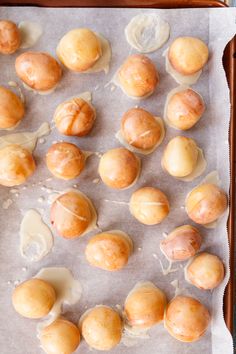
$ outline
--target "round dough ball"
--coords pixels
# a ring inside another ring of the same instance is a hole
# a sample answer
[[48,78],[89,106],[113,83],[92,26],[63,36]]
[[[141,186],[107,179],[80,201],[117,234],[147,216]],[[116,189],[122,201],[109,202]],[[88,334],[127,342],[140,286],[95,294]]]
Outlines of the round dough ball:
[[135,287],[130,293],[127,297],[125,301],[124,310],[127,322],[132,327],[142,329],[147,329],[153,326],[162,321],[164,317],[164,313],[166,305],[166,298],[165,294],[151,283],[144,284]]
[[153,149],[158,143],[162,135],[162,128],[161,126],[152,114],[141,108],[131,108],[123,115],[121,123],[121,131],[123,136],[127,143],[139,149],[146,150]]
[[135,155],[135,154],[125,148],[117,148],[106,151],[108,152],[104,153],[100,160],[98,172],[103,182],[109,187],[116,189],[122,189],[130,187],[137,179],[139,175],[140,169],[140,163],[139,159]]
[[52,308],[56,300],[56,293],[54,289],[51,284],[43,280],[35,278],[29,280],[22,283],[14,289],[12,296],[12,303],[14,308],[16,312],[23,316],[27,318],[36,319],[42,318],[48,314]]
[[72,190],[65,193],[59,196],[53,203],[51,207],[51,223],[56,229],[59,235],[65,238],[71,239],[76,238],[83,235],[88,227],[90,226],[93,218],[91,207],[88,200],[82,194]]
[[144,98],[152,94],[156,87],[159,81],[159,76],[156,68],[153,62],[147,57],[141,54],[135,54],[128,57],[119,69],[118,74],[119,83],[124,91],[128,96],[139,98]]
[[186,199],[185,204],[186,211],[190,219],[199,224],[205,225],[211,223],[215,221],[224,213],[227,208],[227,196],[225,192],[215,184],[210,184],[206,183],[198,186],[193,189],[188,195]]
[[0,129],[10,129],[15,127],[22,119],[24,115],[25,111],[24,105],[23,103],[18,96],[11,91],[2,86],[0,86]]
[[171,261],[184,261],[195,255],[199,250],[201,246],[202,242],[202,237],[197,229],[190,225],[184,225],[174,229],[167,237],[160,242],[160,246],[161,250],[166,257]]
[[79,72],[83,72],[92,67],[101,56],[102,52],[101,44],[99,39],[95,33],[89,29],[85,28],[78,28],[70,31],[65,34],[60,41],[57,47],[57,55],[61,62],[69,69],[73,71]]
[[89,346],[94,349],[107,351],[113,348],[120,342],[122,334],[122,323],[121,319],[119,315],[116,311],[109,307],[105,306],[98,306],[89,310],[82,316],[81,323],[81,327],[82,335]]
[[197,300],[191,297],[183,296],[176,296],[167,306],[165,316],[165,320],[164,324],[169,334],[178,340],[184,342],[193,342],[199,339],[205,333],[210,322],[210,315],[207,308]]
[[28,51],[30,52],[25,52],[18,56],[15,63],[15,68],[17,76],[28,86],[32,89],[39,91],[45,92],[54,89],[60,80],[62,75],[62,71],[60,66],[56,60],[52,56],[47,53],[41,52],[32,52]]
[[193,37],[180,37],[176,39],[171,45],[168,52],[168,58],[172,66],[175,70],[181,74],[186,75],[192,75],[202,69],[207,62],[209,54],[207,45],[201,40],[197,38]]
[[87,135],[91,130],[94,124],[95,118],[95,109],[88,103],[83,99],[79,97],[77,98],[75,97],[60,104],[56,109],[54,116],[54,121],[59,132],[64,135],[69,136],[77,136],[79,137]]
[[78,177],[83,170],[85,166],[85,157],[82,151],[74,144],[65,142],[60,142],[62,143],[57,143],[52,145],[49,149],[46,156],[46,160],[47,166],[50,172],[56,177],[61,179],[68,180]]
[[165,149],[162,160],[162,165],[165,170],[171,175],[178,178],[187,176],[191,174],[195,169],[197,164],[198,156],[199,151],[196,143],[193,139],[182,136],[177,136],[170,140]]
[[62,318],[58,318],[52,323],[48,326],[43,328],[42,332],[40,334],[40,342],[43,350],[48,354],[72,354],[76,350],[80,343],[80,332],[77,326],[71,322],[66,320]]
[[153,225],[161,223],[167,216],[169,214],[170,208],[168,200],[166,196],[163,192],[156,188],[150,187],[144,187],[137,190],[132,194],[129,205],[130,213],[140,222],[146,225]]
[[93,266],[109,271],[116,271],[122,269],[127,263],[130,256],[132,252],[132,242],[128,235],[124,234],[124,236],[122,232],[109,231],[111,232],[104,232],[96,235],[92,237],[87,245],[85,252],[86,257],[88,262]]
[[216,288],[223,280],[225,275],[223,262],[215,255],[206,252],[202,252],[204,253],[197,254],[193,259],[186,269],[186,279],[192,284],[200,289],[209,290]]
[[24,183],[35,171],[36,167],[32,154],[26,149],[19,145],[15,144],[10,144],[4,148],[0,149],[0,185],[10,187],[20,185]]
[[167,118],[170,124],[177,129],[182,130],[187,130],[193,127],[199,120],[203,114],[205,110],[205,104],[201,96],[196,92],[189,88],[182,91],[174,93],[167,104],[167,110],[166,112]]
[[0,53],[3,54],[11,54],[15,52],[20,46],[21,42],[21,35],[19,30],[17,26],[14,22],[7,20],[1,20],[0,23]]

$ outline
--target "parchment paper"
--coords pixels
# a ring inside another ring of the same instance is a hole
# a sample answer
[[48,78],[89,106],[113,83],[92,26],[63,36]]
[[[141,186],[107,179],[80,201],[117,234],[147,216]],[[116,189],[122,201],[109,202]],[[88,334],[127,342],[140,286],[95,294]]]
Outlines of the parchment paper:
[[[54,55],[56,46],[62,35],[72,28],[81,27],[88,27],[103,34],[111,43],[113,55],[109,75],[102,73],[85,75],[72,73],[64,69],[64,76],[57,90],[49,96],[42,96],[23,90],[26,97],[26,116],[16,131],[36,130],[42,121],[51,121],[56,106],[65,99],[87,90],[92,91],[94,105],[97,111],[97,118],[95,126],[90,135],[84,138],[68,138],[60,136],[55,129],[44,144],[39,144],[34,154],[37,162],[37,171],[26,185],[27,189],[19,188],[19,196],[10,193],[10,189],[1,187],[1,203],[10,198],[14,203],[5,211],[0,203],[0,223],[1,227],[0,246],[0,354],[36,354],[41,352],[36,335],[36,322],[19,317],[14,311],[11,304],[11,293],[15,284],[31,277],[43,266],[65,266],[71,269],[74,275],[81,281],[83,288],[83,295],[81,300],[76,306],[63,308],[65,316],[77,322],[80,316],[87,308],[97,304],[122,305],[128,293],[135,283],[142,280],[150,280],[166,292],[169,300],[174,296],[174,289],[170,283],[177,278],[185,294],[191,294],[199,299],[210,309],[213,318],[211,327],[200,341],[190,344],[181,343],[172,338],[161,325],[155,326],[150,332],[151,339],[139,340],[136,346],[128,348],[121,344],[111,352],[122,354],[188,354],[229,354],[233,353],[232,340],[223,320],[222,303],[225,286],[228,280],[228,265],[229,253],[226,226],[227,215],[224,216],[216,229],[210,230],[199,227],[204,237],[202,249],[215,253],[223,259],[227,272],[224,282],[213,292],[203,292],[186,283],[183,276],[183,268],[178,264],[178,272],[163,276],[159,262],[153,254],[167,264],[159,249],[159,244],[163,232],[169,232],[174,228],[185,223],[191,223],[182,207],[187,194],[208,172],[218,169],[224,190],[229,191],[229,157],[228,134],[230,112],[229,93],[222,65],[223,49],[236,31],[235,19],[236,13],[234,9],[150,10],[117,9],[46,9],[25,7],[19,8],[2,8],[0,10],[1,18],[8,18],[17,22],[27,20],[39,22],[43,26],[44,32],[35,49],[49,52]],[[209,62],[198,82],[193,86],[205,99],[207,110],[199,123],[192,129],[182,134],[194,138],[204,151],[208,164],[204,175],[191,183],[185,183],[174,179],[162,171],[160,162],[164,147],[171,137],[180,133],[168,127],[165,142],[151,155],[142,157],[142,172],[138,183],[130,189],[123,191],[112,191],[101,183],[97,184],[91,183],[97,176],[98,157],[92,155],[87,162],[86,169],[77,180],[68,183],[55,179],[45,181],[51,176],[45,165],[45,153],[54,140],[73,141],[82,149],[102,152],[120,145],[114,137],[119,128],[121,116],[128,109],[138,104],[156,115],[162,116],[167,93],[178,84],[166,73],[164,59],[161,55],[175,37],[183,35],[196,36],[202,38],[209,46],[211,55]],[[72,241],[65,240],[55,235],[55,244],[52,252],[40,262],[31,264],[22,259],[19,252],[19,225],[26,210],[33,207],[41,212],[45,220],[49,223],[49,205],[47,201],[48,193],[40,188],[44,186],[57,190],[63,190],[77,183],[80,190],[88,195],[93,201],[99,216],[99,225],[103,230],[120,229],[128,233],[134,241],[134,253],[127,266],[121,271],[112,274],[92,267],[87,263],[84,254],[85,247],[93,232],[83,238]],[[156,12],[171,24],[171,33],[169,41],[159,50],[149,55],[155,63],[160,74],[160,85],[151,97],[139,103],[126,97],[118,87],[112,92],[110,86],[104,87],[127,56],[134,52],[125,40],[124,29],[131,17],[142,12]],[[149,227],[140,224],[129,214],[128,206],[104,201],[105,199],[128,202],[132,192],[143,185],[156,186],[165,192],[170,199],[171,211],[169,216],[161,225]],[[19,81],[15,76],[14,61],[19,52],[11,56],[0,56],[0,84],[6,85],[9,80]],[[77,352],[85,354],[91,352],[83,340]],[[42,195],[46,199],[42,204],[38,200]]]

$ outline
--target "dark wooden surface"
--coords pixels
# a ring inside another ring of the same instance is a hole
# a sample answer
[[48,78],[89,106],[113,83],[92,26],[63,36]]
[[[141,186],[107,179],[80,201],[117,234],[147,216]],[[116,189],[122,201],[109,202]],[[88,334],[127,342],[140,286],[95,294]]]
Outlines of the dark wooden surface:
[[58,7],[134,7],[157,8],[178,8],[183,7],[222,7],[226,6],[223,2],[216,0],[159,0],[97,0],[0,0],[0,5],[22,5],[35,6]]

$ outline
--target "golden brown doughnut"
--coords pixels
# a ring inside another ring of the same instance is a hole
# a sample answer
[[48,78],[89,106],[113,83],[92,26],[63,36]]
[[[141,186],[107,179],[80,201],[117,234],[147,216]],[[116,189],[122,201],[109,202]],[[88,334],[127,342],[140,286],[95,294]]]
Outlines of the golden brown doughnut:
[[0,23],[0,53],[3,54],[11,54],[15,52],[20,46],[21,42],[21,35],[19,30],[17,26],[14,22],[7,20],[1,20]]
[[132,242],[128,235],[122,233],[115,230],[114,231],[104,232],[96,235],[91,238],[87,245],[85,252],[86,257],[88,261],[91,265],[105,270],[112,271],[116,271],[122,269],[127,263],[130,256],[132,252]]
[[153,326],[162,321],[164,317],[164,313],[166,305],[166,297],[164,293],[153,284],[149,282],[136,285],[127,297],[125,301],[124,310],[125,315],[127,322],[131,327],[143,329],[147,329]]
[[78,136],[78,137],[87,135],[91,130],[94,124],[95,118],[95,109],[87,102],[83,99],[79,97],[75,97],[60,104],[56,109],[54,116],[54,121],[59,132],[64,135],[73,136]]
[[153,62],[147,57],[141,54],[133,54],[127,58],[120,68],[118,72],[118,79],[121,86],[125,93],[129,96],[139,98],[144,98],[152,94],[159,82],[159,77],[158,72]]
[[89,29],[85,28],[77,28],[79,29],[74,29],[66,33],[61,39],[57,47],[57,55],[60,61],[69,69],[73,71],[79,72],[83,72],[92,67],[101,56],[102,52],[101,44],[98,36],[94,32]]
[[191,174],[195,169],[197,165],[198,156],[199,152],[196,142],[192,139],[187,137],[181,136],[176,136],[169,141],[164,151],[162,161],[162,165],[165,170],[171,175],[178,178],[187,176]]
[[76,350],[80,343],[80,333],[79,329],[76,325],[69,321],[62,318],[57,318],[54,322],[47,326],[43,328],[42,332],[40,334],[40,342],[43,350],[48,354],[72,354]]
[[82,317],[80,321],[81,327],[82,335],[89,346],[94,349],[107,351],[113,348],[120,342],[122,334],[122,322],[120,317],[118,313],[110,307],[100,305],[102,306],[97,306],[87,311]]
[[88,200],[83,194],[73,190],[71,190],[63,194],[56,198],[51,207],[51,223],[56,229],[59,235],[65,238],[71,239],[76,238],[82,236],[91,224],[93,220],[93,212],[90,204]]
[[128,150],[124,148],[116,148],[106,151],[108,152],[104,153],[100,160],[98,172],[103,182],[109,187],[117,189],[122,189],[130,187],[134,183],[138,177],[140,170],[140,164],[139,160],[135,155],[135,154]]
[[164,324],[169,334],[178,340],[184,342],[192,342],[198,340],[205,333],[210,322],[210,315],[206,307],[197,300],[191,297],[183,296],[176,296],[167,306],[165,316],[165,320]]
[[32,89],[39,91],[46,92],[54,89],[60,80],[62,75],[62,70],[60,66],[56,60],[52,56],[47,53],[41,52],[33,52],[29,51],[23,53],[16,58],[15,67],[16,73],[19,78],[28,86]]
[[208,59],[209,54],[207,45],[203,41],[198,38],[194,37],[179,37],[174,40],[169,49],[168,54],[168,58],[173,68],[178,72],[184,75],[190,75],[194,74],[203,68],[206,63]]
[[225,273],[223,263],[220,258],[215,255],[205,252],[196,255],[191,261],[188,265],[186,269],[186,279],[192,284],[197,287],[201,289],[207,290],[211,290],[215,288],[223,281]]
[[0,185],[6,186],[10,187],[23,184],[35,171],[36,167],[32,154],[26,149],[19,145],[15,144],[11,144],[1,149],[0,150]]
[[132,194],[129,205],[130,213],[140,222],[146,225],[153,225],[161,223],[165,219],[169,213],[170,208],[168,200],[166,196],[163,192],[156,188],[152,187],[144,187],[137,190]]
[[22,119],[24,115],[25,111],[24,105],[20,98],[10,90],[2,86],[0,86],[0,129],[11,129],[15,127]]
[[48,151],[46,155],[46,160],[47,166],[49,170],[54,176],[58,178],[67,180],[72,179],[78,177],[83,170],[85,166],[85,157],[82,151],[75,145],[71,143],[65,142],[59,142],[61,143],[56,143],[51,146]]
[[141,108],[131,108],[123,115],[121,123],[121,131],[123,136],[127,142],[129,144],[139,149],[146,150],[153,149],[158,143],[162,135],[162,128],[154,116],[147,111]]
[[194,188],[188,195],[186,199],[185,204],[186,211],[190,219],[199,224],[203,224],[203,225],[211,223],[217,220],[224,212],[227,208],[227,196],[225,192],[215,184],[205,183],[207,184],[202,184]]
[[160,246],[161,250],[166,257],[171,261],[183,261],[188,259],[196,254],[199,250],[201,246],[202,242],[202,238],[198,230],[194,227],[190,225],[184,225],[174,229],[167,237],[160,242]]
[[193,127],[199,120],[203,114],[205,110],[205,104],[201,96],[195,91],[190,88],[175,93],[170,99],[167,105],[167,110],[166,112],[167,118],[171,126],[181,130],[187,130]]
[[45,316],[49,313],[53,306],[56,300],[56,293],[52,285],[45,281],[37,278],[33,278],[22,283],[15,288],[12,295],[12,303],[15,310],[21,315],[28,318],[35,319],[41,318]]

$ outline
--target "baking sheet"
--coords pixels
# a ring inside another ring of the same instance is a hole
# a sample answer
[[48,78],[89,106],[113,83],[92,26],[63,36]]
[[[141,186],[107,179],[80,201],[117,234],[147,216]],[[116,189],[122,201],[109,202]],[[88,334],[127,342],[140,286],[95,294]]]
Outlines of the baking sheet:
[[[142,157],[142,172],[138,183],[127,191],[112,191],[101,183],[95,185],[92,181],[97,177],[98,156],[90,156],[85,170],[79,178],[71,182],[65,182],[54,179],[46,181],[51,176],[46,167],[44,157],[47,150],[53,141],[60,140],[75,142],[81,149],[103,152],[120,144],[115,138],[123,112],[138,103],[127,98],[118,87],[113,91],[108,83],[119,66],[128,55],[134,52],[125,40],[124,27],[134,15],[144,12],[156,12],[170,23],[171,27],[170,39],[163,48],[149,55],[156,65],[160,74],[160,83],[155,93],[139,105],[162,117],[167,93],[178,84],[165,72],[163,52],[175,37],[183,35],[198,36],[209,44],[211,55],[210,61],[199,80],[193,87],[202,95],[206,103],[207,109],[203,117],[195,128],[183,134],[195,139],[200,147],[204,150],[208,165],[205,174],[215,169],[219,170],[224,190],[229,191],[228,127],[230,114],[229,94],[222,64],[223,49],[236,31],[235,19],[236,13],[234,9],[153,10],[119,9],[60,9],[16,8],[0,8],[1,18],[9,18],[17,22],[27,20],[39,22],[44,27],[44,34],[34,49],[51,52],[54,56],[56,46],[62,35],[70,29],[85,26],[103,34],[111,42],[113,55],[109,74],[77,74],[64,70],[63,79],[55,92],[48,96],[40,96],[24,90],[27,108],[26,116],[16,131],[35,130],[44,121],[51,121],[56,106],[67,98],[88,90],[93,92],[93,103],[97,111],[97,120],[92,133],[87,138],[69,138],[60,136],[54,129],[44,144],[39,144],[34,154],[38,167],[35,174],[26,185],[27,189],[19,188],[19,197],[10,193],[10,189],[1,187],[1,203],[10,198],[13,202],[7,210],[0,209],[1,240],[0,245],[0,272],[1,276],[0,293],[1,320],[0,325],[0,346],[2,354],[24,354],[41,353],[36,335],[37,322],[20,318],[13,310],[10,299],[14,283],[28,279],[44,266],[65,266],[71,269],[74,275],[82,282],[83,294],[81,301],[73,307],[65,307],[65,315],[70,319],[76,321],[87,308],[101,303],[113,306],[123,303],[127,294],[137,281],[150,280],[166,292],[170,300],[174,295],[174,289],[170,283],[177,277],[180,281],[180,287],[185,289],[185,293],[194,295],[209,308],[213,316],[211,328],[199,342],[188,344],[178,342],[165,331],[162,325],[155,326],[150,332],[151,339],[139,340],[136,346],[127,348],[121,343],[112,353],[137,353],[183,354],[192,353],[232,354],[233,350],[231,337],[224,323],[222,307],[224,289],[228,279],[228,266],[229,255],[226,226],[227,214],[223,217],[218,227],[214,231],[199,227],[204,237],[202,249],[215,253],[223,259],[227,269],[227,274],[223,284],[212,293],[200,291],[187,284],[183,277],[183,269],[178,265],[178,272],[163,276],[156,254],[166,265],[164,257],[159,250],[159,243],[163,232],[169,232],[174,228],[185,223],[190,223],[183,208],[185,196],[203,177],[190,183],[186,183],[175,180],[162,171],[160,161],[166,142],[180,133],[168,127],[164,143],[151,155]],[[128,233],[133,238],[135,249],[128,265],[122,271],[111,274],[88,265],[85,259],[84,252],[88,239],[94,232],[78,240],[68,241],[60,238],[54,233],[55,244],[52,252],[40,262],[31,264],[22,259],[19,252],[19,225],[25,211],[31,208],[38,209],[49,224],[49,206],[47,199],[49,194],[43,187],[48,187],[49,191],[66,189],[77,183],[80,190],[88,195],[95,204],[99,216],[98,223],[103,230],[120,229]],[[105,201],[105,199],[128,202],[132,192],[143,185],[156,186],[165,192],[170,199],[171,209],[169,217],[160,225],[149,227],[140,224],[129,215],[128,206]],[[11,80],[17,81],[14,70],[14,62],[16,55],[9,57],[0,56],[1,84],[6,84]],[[90,353],[89,347],[83,341],[77,352]],[[42,196],[46,199],[42,204],[37,199]]]

